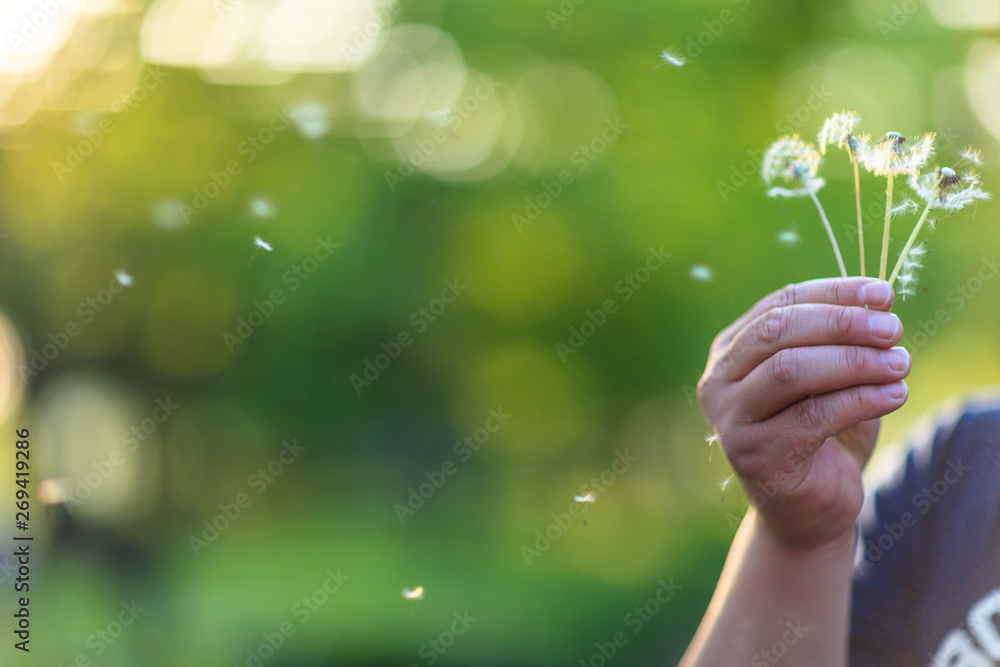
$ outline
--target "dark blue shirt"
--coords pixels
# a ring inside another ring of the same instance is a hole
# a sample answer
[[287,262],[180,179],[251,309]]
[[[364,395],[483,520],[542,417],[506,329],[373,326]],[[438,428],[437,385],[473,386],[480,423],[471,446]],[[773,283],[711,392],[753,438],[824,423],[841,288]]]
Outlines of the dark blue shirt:
[[941,667],[990,667],[1000,664],[1000,402],[972,401],[945,412],[910,448],[867,498],[859,520],[860,534],[855,566],[851,626],[850,663],[852,667],[922,666]]

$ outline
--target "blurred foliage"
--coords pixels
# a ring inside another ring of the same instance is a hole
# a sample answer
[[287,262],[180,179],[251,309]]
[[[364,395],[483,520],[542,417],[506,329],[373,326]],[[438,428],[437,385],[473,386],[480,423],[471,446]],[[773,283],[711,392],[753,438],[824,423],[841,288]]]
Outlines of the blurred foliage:
[[[436,179],[418,171],[390,191],[384,174],[399,165],[385,137],[366,136],[362,117],[335,116],[330,134],[312,141],[288,128],[247,164],[236,148],[266,125],[273,109],[313,97],[335,107],[347,75],[304,73],[276,86],[216,86],[189,69],[165,67],[165,79],[108,135],[61,183],[52,168],[78,140],[73,111],[53,110],[12,131],[0,159],[0,300],[29,354],[74,320],[83,330],[35,379],[7,428],[31,426],[39,452],[83,450],[83,477],[109,445],[89,431],[65,432],[45,423],[53,397],[68,377],[106,383],[127,427],[151,415],[160,397],[181,405],[137,451],[146,465],[139,503],[103,517],[38,506],[31,664],[71,664],[79,653],[102,665],[241,665],[285,621],[297,629],[264,665],[432,665],[421,646],[450,629],[456,611],[479,619],[436,662],[442,665],[578,665],[621,630],[630,640],[612,659],[621,665],[670,665],[679,658],[704,612],[744,505],[738,490],[721,499],[717,484],[730,473],[719,451],[709,461],[704,422],[691,396],[713,336],[760,297],[784,284],[834,274],[837,267],[809,203],[768,200],[752,161],[745,177],[733,176],[806,105],[798,131],[811,137],[829,112],[856,108],[868,132],[946,130],[987,150],[986,188],[996,191],[997,150],[960,96],[970,32],[940,28],[924,9],[885,39],[876,23],[893,5],[808,2],[584,2],[553,28],[547,17],[560,3],[406,0],[396,23],[433,23],[456,40],[469,67],[495,76],[505,101],[530,99],[534,148],[484,180]],[[916,350],[909,405],[886,420],[887,441],[935,402],[971,384],[994,382],[1000,362],[996,335],[1000,297],[991,282],[959,308],[948,298],[998,247],[993,203],[939,224],[916,297],[896,307],[910,336],[944,309],[950,321]],[[639,459],[551,547],[527,564],[522,550],[572,505],[572,495],[627,450]],[[856,271],[856,246],[842,232],[854,219],[849,165],[831,153],[822,197],[839,234],[849,268]],[[168,198],[186,202],[234,158],[243,168],[205,210],[173,230],[154,224]],[[735,18],[686,67],[649,70],[665,46],[681,51],[726,10]],[[189,540],[243,492],[253,501],[209,546],[194,556]],[[146,611],[99,656],[90,637],[133,599]],[[564,363],[555,348],[610,298],[618,308]],[[567,168],[575,178],[532,223],[519,230],[511,220]],[[248,480],[293,439],[307,449],[258,495]],[[573,151],[600,135],[606,115],[628,126],[582,171],[570,161]],[[101,292],[121,265],[136,279],[85,325],[78,305]],[[458,469],[402,524],[396,508],[448,460]],[[635,634],[626,616],[653,596],[663,578],[683,588]],[[224,338],[279,288],[286,299],[230,353]],[[454,447],[499,408],[512,416],[466,462]],[[616,286],[660,246],[672,256],[627,301]],[[404,332],[413,339],[359,396],[351,382]],[[350,579],[303,623],[293,610],[337,569]],[[440,297],[449,280],[468,287],[422,330],[419,310]],[[317,249],[317,238],[340,245],[298,284],[286,276]],[[259,195],[274,203],[274,218],[255,219],[248,202]],[[424,585],[426,599],[409,604],[399,590]],[[778,244],[777,234],[791,228],[802,238],[794,248]],[[688,276],[696,263],[713,269],[711,283]],[[825,84],[830,96],[809,110],[811,90]],[[866,202],[880,198],[873,178],[863,184]],[[275,247],[251,257],[256,234]],[[53,453],[37,479],[62,469]],[[554,68],[536,82],[527,75],[541,64]],[[867,255],[877,257],[877,219]]]

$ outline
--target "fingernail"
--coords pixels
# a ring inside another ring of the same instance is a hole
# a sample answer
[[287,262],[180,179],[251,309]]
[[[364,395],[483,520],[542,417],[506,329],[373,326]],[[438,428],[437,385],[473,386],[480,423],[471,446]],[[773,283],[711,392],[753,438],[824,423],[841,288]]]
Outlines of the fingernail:
[[860,293],[862,303],[873,306],[882,306],[889,305],[892,295],[892,290],[888,283],[883,281],[869,283],[863,286]]
[[900,320],[895,314],[889,313],[875,313],[870,316],[869,321],[869,331],[876,337],[885,340],[891,340],[897,335],[900,324]]
[[882,351],[881,355],[884,362],[891,370],[899,372],[905,371],[909,367],[910,361],[910,356],[908,352],[905,348],[897,346],[889,350]]
[[893,400],[902,400],[907,396],[908,390],[906,383],[901,381],[881,386],[885,396]]

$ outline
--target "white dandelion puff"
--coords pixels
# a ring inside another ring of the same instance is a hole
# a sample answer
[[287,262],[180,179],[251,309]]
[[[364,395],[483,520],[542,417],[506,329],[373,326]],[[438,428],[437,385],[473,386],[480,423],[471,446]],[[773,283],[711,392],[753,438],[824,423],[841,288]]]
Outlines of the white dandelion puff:
[[704,265],[693,265],[690,270],[690,275],[692,279],[702,282],[711,282],[714,277],[713,271],[708,267]]
[[124,268],[114,270],[113,274],[116,280],[124,287],[127,287],[133,284],[134,278],[129,274],[128,274]]
[[786,135],[774,142],[766,151],[762,161],[761,172],[766,184],[770,186],[777,181],[783,182],[785,186],[772,187],[768,192],[769,197],[792,197],[807,196],[813,194],[825,185],[825,181],[817,175],[822,159],[819,153],[813,145],[802,141],[797,135]]
[[863,153],[862,160],[862,165],[868,170],[879,176],[899,175],[906,174],[914,175],[924,166],[932,155],[934,147],[935,133],[927,133],[912,142],[908,142],[907,138],[897,132],[887,132],[879,143]]
[[653,71],[665,65],[671,65],[677,68],[681,68],[687,63],[687,59],[682,56],[675,55],[670,50],[663,50],[660,54],[661,62],[649,71]]
[[854,129],[861,120],[855,112],[844,111],[828,118],[824,123],[817,137],[820,153],[825,154],[827,145],[835,145],[841,148],[847,147],[853,154],[855,151],[851,141]]

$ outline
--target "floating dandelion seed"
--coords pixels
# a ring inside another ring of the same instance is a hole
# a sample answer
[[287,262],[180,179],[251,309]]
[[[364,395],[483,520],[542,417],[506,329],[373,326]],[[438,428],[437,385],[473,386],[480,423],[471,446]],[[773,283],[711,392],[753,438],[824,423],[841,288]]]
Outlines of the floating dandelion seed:
[[134,280],[133,276],[129,275],[124,268],[113,271],[114,278],[124,287],[127,287],[131,285]]
[[795,230],[784,230],[779,232],[777,238],[780,243],[789,247],[793,247],[797,245],[800,240],[799,236]]
[[687,59],[681,56],[675,55],[668,50],[663,50],[660,54],[661,62],[657,65],[650,69],[651,72],[665,65],[671,65],[677,68],[681,68],[687,63]]
[[892,207],[890,211],[890,217],[895,218],[901,215],[908,215],[916,212],[918,207],[915,201],[911,199],[906,199]]
[[259,236],[254,236],[253,242],[255,247],[253,252],[247,262],[248,267],[259,253],[263,252],[269,252],[273,251],[273,247]]
[[711,282],[714,277],[713,271],[708,267],[704,265],[693,265],[690,270],[690,275],[692,279],[703,282]]
[[414,606],[416,600],[422,600],[424,596],[424,589],[422,586],[418,586],[413,589],[404,588],[402,592],[403,598],[410,601],[410,612],[409,621],[412,622],[414,614]]
[[328,133],[330,125],[328,109],[324,104],[314,102],[303,102],[293,105],[287,109],[287,114],[304,139],[317,139]]
[[265,219],[273,217],[275,211],[272,202],[266,198],[258,196],[251,198],[249,206],[251,214],[256,218]]
[[705,441],[708,445],[710,450],[709,459],[710,463],[712,459],[713,445],[718,444],[721,446],[721,441],[718,432],[714,432],[706,435],[705,437]]
[[720,489],[722,493],[721,497],[720,502],[724,501],[726,491],[728,490],[735,478],[735,474],[729,474],[731,475],[717,485],[719,489]]
[[584,510],[583,525],[587,527],[587,516],[589,505],[596,502],[596,494],[593,492],[589,492],[583,495],[574,495],[574,501],[578,503],[584,504]]

